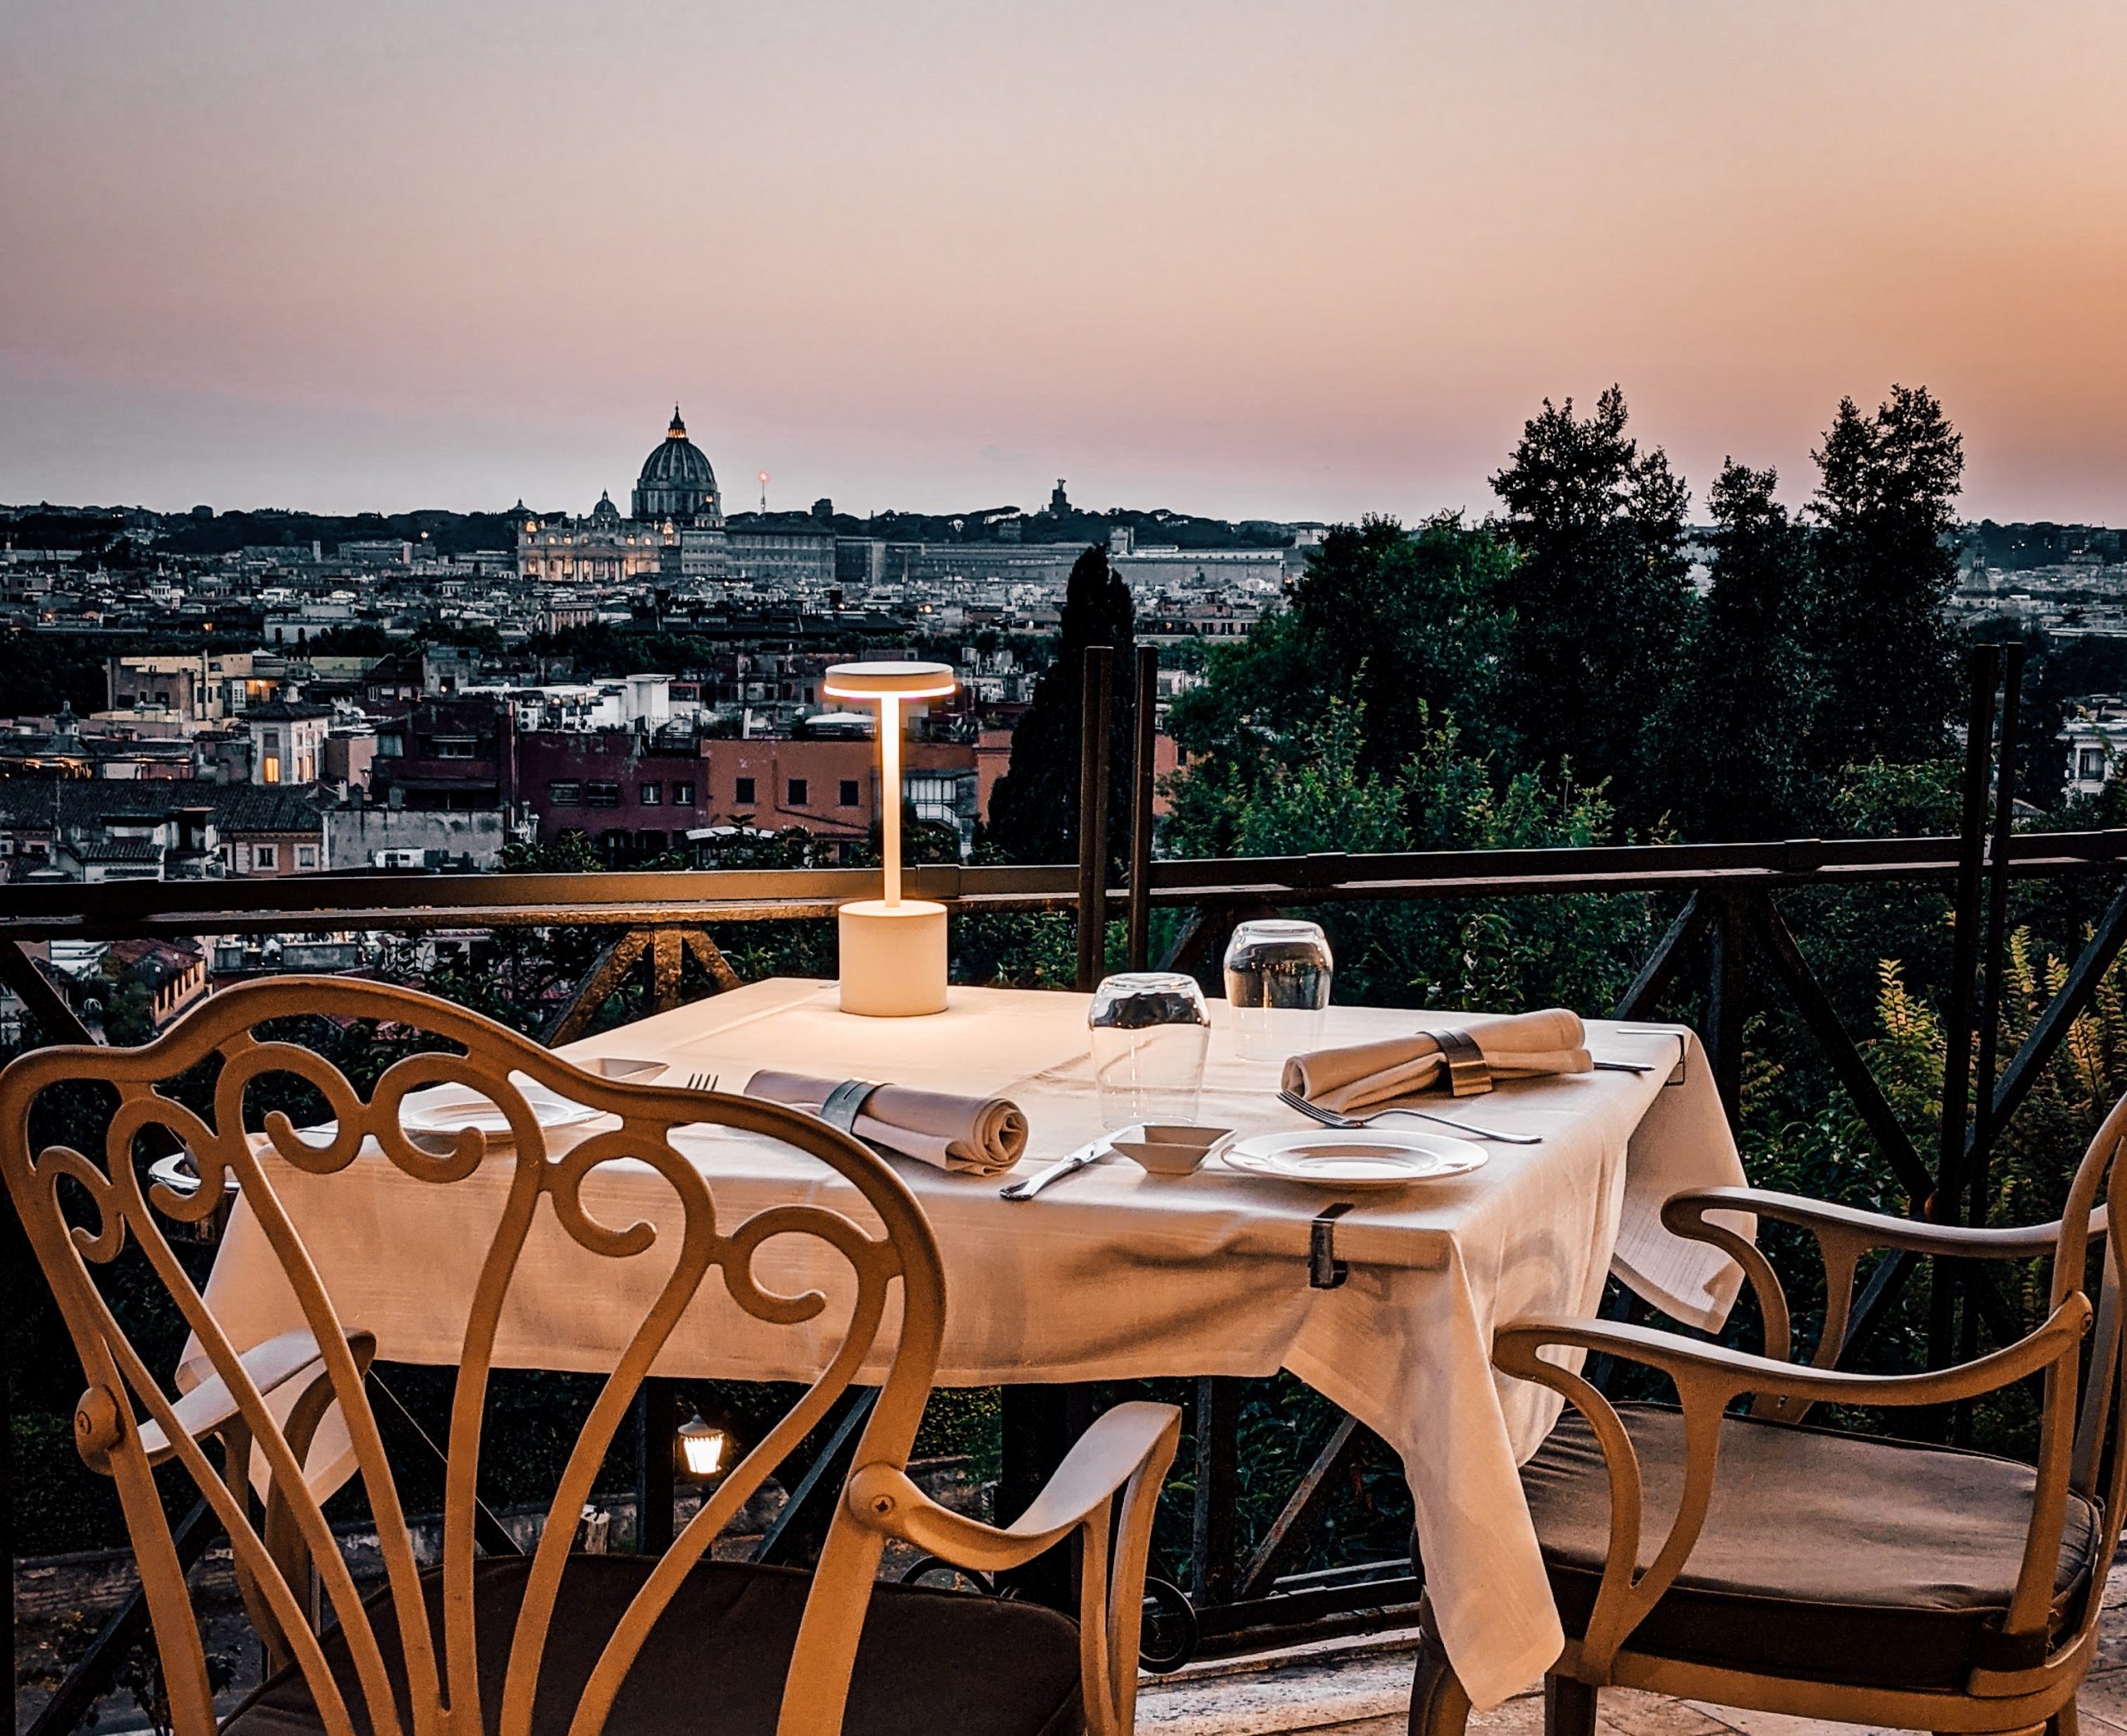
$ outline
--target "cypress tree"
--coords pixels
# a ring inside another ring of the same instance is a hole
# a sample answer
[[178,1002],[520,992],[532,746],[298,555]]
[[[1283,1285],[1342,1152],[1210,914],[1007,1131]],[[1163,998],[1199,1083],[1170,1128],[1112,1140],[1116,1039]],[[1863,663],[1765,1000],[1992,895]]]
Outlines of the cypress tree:
[[1022,862],[1060,862],[1077,858],[1083,694],[1087,649],[1100,643],[1113,646],[1110,731],[1109,856],[1121,861],[1129,838],[1134,692],[1134,609],[1127,585],[1110,567],[1105,549],[1095,545],[1078,557],[1069,576],[1060,619],[1058,656],[1038,679],[1029,707],[1014,732],[1009,768],[991,792],[988,838],[1011,860]]

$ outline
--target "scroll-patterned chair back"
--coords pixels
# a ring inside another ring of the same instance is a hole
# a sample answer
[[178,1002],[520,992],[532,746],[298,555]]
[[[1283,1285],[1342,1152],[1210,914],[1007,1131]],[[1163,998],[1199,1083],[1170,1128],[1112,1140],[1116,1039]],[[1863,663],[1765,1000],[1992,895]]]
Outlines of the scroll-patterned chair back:
[[[803,1114],[750,1098],[601,1078],[477,1014],[401,988],[344,979],[290,978],[240,986],[214,996],[146,1047],[48,1047],[19,1058],[0,1077],[0,1158],[11,1194],[82,1360],[88,1381],[74,1421],[82,1458],[114,1479],[139,1560],[179,1736],[211,1736],[216,1721],[204,1649],[155,1472],[176,1464],[215,1509],[262,1635],[299,1668],[329,1736],[527,1736],[576,1522],[639,1385],[705,1285],[755,1321],[826,1332],[825,1371],[718,1485],[607,1635],[568,1726],[572,1736],[599,1731],[651,1627],[711,1542],[853,1381],[899,1292],[899,1330],[859,1451],[860,1464],[905,1467],[937,1358],[944,1306],[939,1253],[916,1200],[883,1161],[853,1140]],[[468,1308],[449,1425],[440,1573],[425,1587],[364,1379],[376,1345],[362,1320],[342,1317],[290,1215],[276,1177],[331,1177],[371,1164],[441,1191],[499,1165],[508,1176]],[[530,1236],[544,1219],[592,1257],[656,1263],[653,1297],[610,1370],[558,1480],[510,1633],[499,1703],[484,1705],[474,1625],[475,1477],[499,1323]],[[838,1507],[803,1611],[784,1701],[784,1731],[836,1729],[883,1540]],[[227,1209],[232,1189],[278,1258],[305,1325],[259,1345],[232,1343],[168,1233]],[[703,1122],[769,1136],[823,1165],[850,1209],[789,1202],[728,1225],[717,1219],[713,1178],[674,1145],[675,1130]],[[364,1599],[344,1562],[302,1469],[321,1419],[336,1405],[376,1524],[388,1594]],[[153,1270],[193,1336],[187,1390],[145,1361],[95,1277],[131,1243]],[[365,1095],[322,1056],[272,1027],[302,1017],[376,1023],[405,1048]],[[410,1093],[445,1084],[469,1087],[508,1118],[507,1142],[469,1128],[440,1140],[410,1133],[400,1112]],[[118,1101],[94,1153],[33,1139],[48,1092],[86,1081],[115,1089]],[[675,1202],[656,1224],[601,1222],[587,1206],[586,1182],[621,1163],[649,1166]],[[832,1306],[823,1292],[778,1293],[755,1271],[764,1242],[810,1237],[847,1275]],[[525,1082],[600,1112],[567,1149],[543,1130]],[[264,1100],[298,1081],[322,1098],[331,1122],[303,1131]],[[146,1161],[179,1145],[192,1155],[201,1184],[189,1196],[145,1175]],[[309,1621],[314,1589],[344,1652],[336,1672]],[[253,1519],[254,1464],[271,1476],[264,1519]]]

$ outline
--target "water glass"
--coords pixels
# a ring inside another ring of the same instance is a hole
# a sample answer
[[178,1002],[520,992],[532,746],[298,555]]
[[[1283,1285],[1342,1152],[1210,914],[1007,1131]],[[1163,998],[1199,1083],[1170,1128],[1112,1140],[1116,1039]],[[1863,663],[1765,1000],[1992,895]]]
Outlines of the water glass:
[[1088,1014],[1090,1047],[1104,1127],[1112,1131],[1139,1122],[1190,1124],[1196,1120],[1211,1027],[1203,991],[1191,976],[1174,972],[1135,972],[1109,976],[1098,986]]
[[1296,919],[1268,919],[1245,921],[1235,927],[1223,960],[1225,983],[1236,1032],[1236,1052],[1245,1059],[1281,1059],[1320,1045],[1331,990],[1334,964],[1327,936],[1316,923]]

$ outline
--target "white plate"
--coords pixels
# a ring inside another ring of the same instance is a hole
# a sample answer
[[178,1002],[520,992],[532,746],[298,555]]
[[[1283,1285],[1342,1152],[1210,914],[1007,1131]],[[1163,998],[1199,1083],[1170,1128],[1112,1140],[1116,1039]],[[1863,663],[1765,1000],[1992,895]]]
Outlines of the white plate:
[[[435,1135],[451,1135],[465,1129],[474,1129],[493,1135],[508,1135],[511,1127],[503,1111],[486,1096],[464,1086],[449,1086],[423,1092],[406,1101],[402,1109],[401,1124],[410,1131]],[[572,1101],[527,1081],[518,1087],[542,1130],[575,1125],[596,1118],[601,1111]]]
[[1222,1161],[1229,1167],[1250,1174],[1339,1189],[1393,1187],[1466,1174],[1484,1165],[1489,1155],[1484,1147],[1468,1140],[1423,1133],[1370,1130],[1344,1131],[1324,1128],[1308,1131],[1258,1135],[1236,1142],[1222,1154]]

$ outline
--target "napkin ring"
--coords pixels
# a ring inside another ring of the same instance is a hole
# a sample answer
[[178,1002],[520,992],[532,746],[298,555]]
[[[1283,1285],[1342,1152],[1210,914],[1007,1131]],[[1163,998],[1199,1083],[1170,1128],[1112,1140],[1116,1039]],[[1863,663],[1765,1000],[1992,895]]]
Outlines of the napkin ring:
[[1466,1032],[1451,1029],[1424,1030],[1419,1033],[1437,1042],[1443,1059],[1450,1095],[1456,1097],[1484,1094],[1493,1090],[1493,1081],[1481,1047]]
[[819,1111],[819,1118],[842,1132],[853,1135],[854,1124],[866,1101],[879,1087],[877,1082],[852,1079],[842,1081],[827,1094]]

